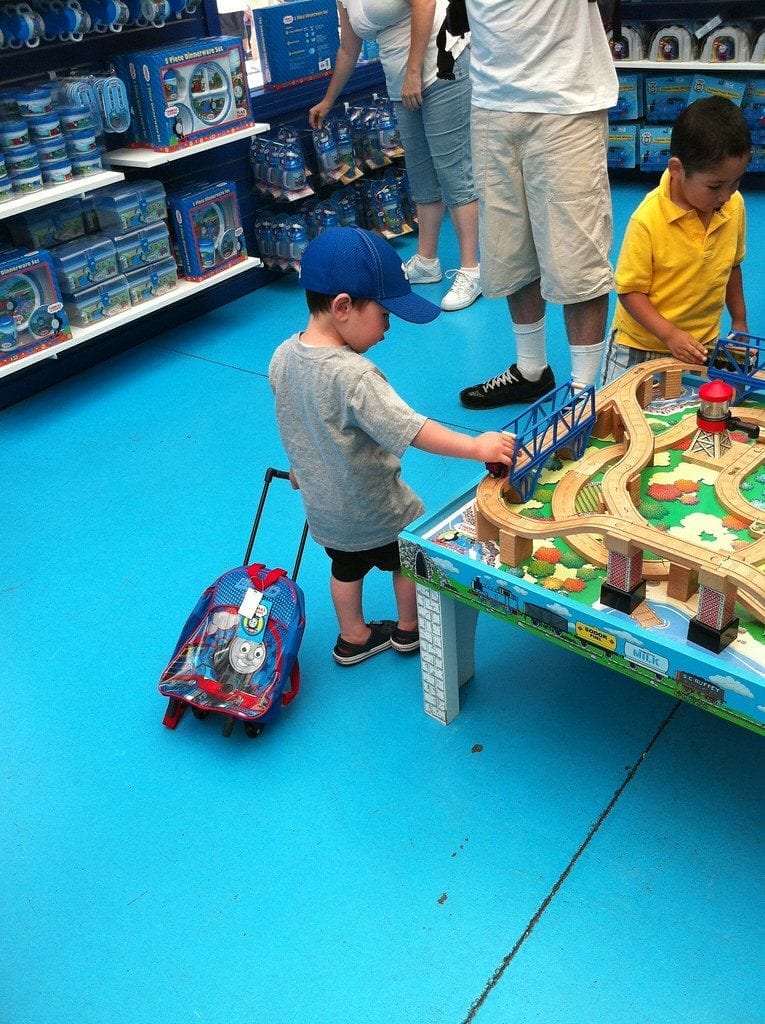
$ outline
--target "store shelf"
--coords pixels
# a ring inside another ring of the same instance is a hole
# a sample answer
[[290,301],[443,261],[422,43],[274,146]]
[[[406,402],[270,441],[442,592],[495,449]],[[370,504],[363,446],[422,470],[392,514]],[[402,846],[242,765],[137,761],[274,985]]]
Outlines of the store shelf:
[[249,257],[240,263],[235,264],[200,282],[193,282],[180,279],[177,286],[167,293],[141,303],[111,317],[82,328],[72,328],[73,337],[50,348],[22,357],[15,361],[0,367],[0,378],[6,377],[44,360],[57,358],[62,352],[83,344],[99,336],[142,318],[162,308],[176,303],[201,291],[211,288],[228,279],[262,266],[260,259],[253,257]]
[[103,171],[99,173],[77,178],[63,184],[44,187],[40,190],[20,196],[0,205],[0,219],[2,219],[75,196],[79,196],[124,180],[125,174],[115,171]]
[[270,129],[270,124],[264,123],[255,124],[169,152],[161,152],[149,149],[133,148],[121,148],[108,153],[109,161],[116,166],[145,169],[159,166],[192,156],[200,152],[219,148],[228,144],[266,132]]
[[693,71],[705,74],[713,74],[719,77],[725,77],[743,72],[755,72],[765,76],[765,63],[741,62],[722,62],[678,61],[620,60],[614,62],[617,70],[624,68],[629,70],[642,69],[672,73],[676,71]]

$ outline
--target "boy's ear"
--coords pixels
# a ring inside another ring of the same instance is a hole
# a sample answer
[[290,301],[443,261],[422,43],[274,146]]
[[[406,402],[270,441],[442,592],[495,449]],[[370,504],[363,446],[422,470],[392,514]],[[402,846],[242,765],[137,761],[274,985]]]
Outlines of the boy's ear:
[[667,167],[671,177],[675,178],[679,178],[683,171],[683,165],[679,158],[675,156],[671,156],[668,162]]
[[351,296],[347,293],[340,293],[333,298],[331,305],[331,311],[334,316],[341,319],[346,319],[352,306],[352,301]]

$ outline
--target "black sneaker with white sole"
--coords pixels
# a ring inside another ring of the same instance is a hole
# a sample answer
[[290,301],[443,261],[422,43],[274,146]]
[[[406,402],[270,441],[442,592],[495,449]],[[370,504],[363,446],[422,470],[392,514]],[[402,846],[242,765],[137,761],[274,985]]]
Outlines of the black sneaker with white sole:
[[391,647],[399,653],[412,653],[418,650],[420,645],[419,628],[410,631],[402,630],[397,624],[391,636]]
[[340,666],[351,666],[359,663],[391,647],[391,637],[396,627],[396,623],[390,620],[367,622],[371,631],[368,640],[363,644],[353,644],[339,635],[332,653],[334,659]]
[[546,366],[538,381],[528,381],[519,371],[516,364],[512,364],[506,371],[486,381],[467,388],[460,392],[460,400],[463,406],[472,409],[488,409],[506,405],[533,402],[547,394],[555,388],[555,379],[550,367]]

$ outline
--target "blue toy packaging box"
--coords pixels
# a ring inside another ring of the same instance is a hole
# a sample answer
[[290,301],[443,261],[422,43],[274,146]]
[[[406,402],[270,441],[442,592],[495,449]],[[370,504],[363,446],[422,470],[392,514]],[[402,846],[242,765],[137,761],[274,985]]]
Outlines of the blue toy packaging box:
[[72,337],[69,322],[65,313],[51,257],[47,251],[20,252],[15,250],[0,257],[0,317],[8,327],[3,329],[0,347],[0,366],[25,356],[51,347]]
[[638,146],[639,166],[641,170],[655,172],[662,172],[666,169],[668,160],[670,155],[671,125],[645,125],[640,128]]
[[714,96],[720,96],[728,99],[737,105],[741,107],[746,89],[746,83],[742,80],[736,80],[720,78],[708,75],[696,75],[693,79],[689,96],[689,103],[699,99]]
[[183,41],[172,46],[119,55],[114,58],[115,71],[127,88],[132,117],[127,143],[162,151],[171,151],[205,139],[221,136],[254,123],[251,109],[241,39],[221,36]]
[[333,0],[296,0],[273,7],[253,10],[254,29],[263,73],[265,88],[279,88],[328,75],[331,71],[339,45],[337,6]]
[[198,282],[245,258],[247,254],[235,183],[228,181],[198,185],[167,197],[177,250],[177,255],[185,277]]
[[607,157],[608,166],[612,168],[635,168],[637,158],[637,136],[638,126],[633,124],[610,125],[608,138]]
[[765,77],[757,77],[747,80],[746,89],[742,103],[742,112],[751,129],[755,131],[765,130]]
[[608,117],[611,122],[633,121],[642,116],[644,111],[643,92],[643,77],[639,74],[619,74],[619,89],[617,103],[608,112]]
[[645,117],[648,122],[659,124],[672,123],[681,112],[687,107],[694,76],[690,74],[681,74],[671,75],[648,75],[645,79]]

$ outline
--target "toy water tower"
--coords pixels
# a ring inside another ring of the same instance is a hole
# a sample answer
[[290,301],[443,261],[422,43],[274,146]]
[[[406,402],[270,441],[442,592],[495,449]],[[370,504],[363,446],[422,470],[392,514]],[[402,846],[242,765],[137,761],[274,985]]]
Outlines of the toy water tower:
[[718,460],[732,446],[729,432],[730,416],[730,406],[735,396],[735,388],[721,380],[711,380],[699,387],[699,409],[697,415],[697,427],[687,453],[694,453]]

